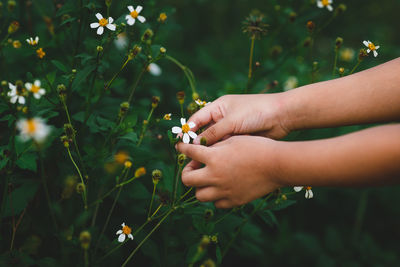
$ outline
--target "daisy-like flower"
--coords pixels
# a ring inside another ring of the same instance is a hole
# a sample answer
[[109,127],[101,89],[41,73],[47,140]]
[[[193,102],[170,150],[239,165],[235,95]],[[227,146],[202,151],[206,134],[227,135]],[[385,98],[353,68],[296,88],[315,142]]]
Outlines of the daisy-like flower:
[[203,101],[199,99],[198,99],[194,101],[196,102],[195,103],[201,108],[202,108],[209,104],[210,102]]
[[126,236],[132,240],[133,240],[133,235],[131,234],[132,230],[129,226],[125,225],[125,223],[122,223],[122,229],[117,231],[116,234],[117,235],[119,235],[118,240],[118,242],[122,242],[121,243],[125,241]]
[[310,186],[305,186],[307,187],[301,186],[295,186],[294,189],[295,192],[300,192],[304,187],[305,189],[305,198],[308,199],[314,198],[313,197],[312,187]]
[[10,101],[13,105],[14,104],[18,101],[19,104],[25,104],[25,98],[23,92],[23,88],[17,88],[17,86],[10,83],[9,82],[9,87],[11,90],[12,91],[8,92],[8,96],[10,97]]
[[25,86],[27,90],[33,93],[33,95],[36,99],[40,99],[40,97],[46,93],[45,89],[41,88],[41,84],[40,80],[35,80],[33,84],[31,83],[25,83]]
[[166,113],[163,117],[164,120],[171,120],[171,115],[173,114],[169,113],[167,115]]
[[141,6],[137,6],[135,10],[133,6],[129,6],[127,7],[130,13],[131,14],[126,15],[127,24],[130,25],[134,25],[137,18],[141,23],[144,23],[146,21],[145,17],[144,17],[138,14],[142,11],[143,7]]
[[97,30],[97,34],[100,35],[102,35],[104,31],[104,27],[108,28],[109,30],[114,31],[116,30],[116,25],[111,23],[114,21],[112,17],[110,17],[107,19],[103,18],[103,16],[99,13],[98,13],[95,15],[98,20],[98,22],[91,23],[90,26],[92,28],[98,28]]
[[17,128],[20,132],[21,139],[24,141],[28,141],[28,140],[32,139],[37,142],[40,143],[44,141],[50,132],[50,127],[47,125],[45,123],[41,118],[33,118],[29,119],[21,119],[16,123]]
[[380,46],[376,46],[375,44],[368,40],[369,41],[363,41],[363,43],[368,49],[367,48],[367,53],[370,53],[372,51],[374,55],[374,57],[377,57],[378,54],[376,50],[380,48]]
[[26,40],[29,45],[34,46],[38,45],[39,41],[39,37],[37,35],[34,40],[33,37],[31,37],[27,39]]
[[323,8],[326,7],[329,11],[333,11],[333,7],[331,5],[333,1],[331,0],[319,0],[317,1],[317,5],[319,8]]
[[172,133],[177,134],[177,138],[178,137],[183,135],[182,139],[184,143],[188,144],[190,141],[190,137],[194,140],[197,136],[198,135],[194,132],[190,130],[195,127],[195,123],[194,122],[190,122],[186,123],[186,119],[182,117],[180,121],[182,126],[180,127],[174,126],[172,129]]
[[155,63],[150,63],[148,67],[148,69],[149,73],[153,75],[154,76],[160,76],[162,73],[162,71],[160,67]]

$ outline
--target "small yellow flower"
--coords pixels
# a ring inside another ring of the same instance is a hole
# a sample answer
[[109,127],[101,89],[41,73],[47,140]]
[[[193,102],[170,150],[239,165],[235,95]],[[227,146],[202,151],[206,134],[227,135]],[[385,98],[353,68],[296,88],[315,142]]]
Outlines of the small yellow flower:
[[41,59],[43,59],[44,58],[46,54],[43,50],[44,49],[40,48],[36,50],[37,56]]
[[171,115],[173,114],[169,113],[167,115],[166,113],[163,117],[164,120],[171,120]]
[[32,46],[34,46],[38,45],[39,41],[39,37],[37,35],[34,40],[33,37],[31,37],[28,39],[26,39],[27,43]]
[[133,240],[132,229],[128,226],[124,224],[126,223],[122,223],[122,229],[117,231],[116,234],[117,235],[119,235],[118,240],[118,242],[122,242],[121,243],[125,241],[126,236],[132,240]]
[[141,6],[137,6],[136,9],[132,6],[129,6],[127,7],[130,13],[125,17],[127,21],[127,24],[131,26],[135,24],[136,19],[137,19],[142,23],[144,23],[146,21],[145,17],[144,17],[138,14],[142,11],[143,7]]
[[162,12],[164,13],[160,13],[158,20],[159,22],[164,23],[166,21],[167,17],[166,13]]
[[131,168],[132,164],[132,162],[128,160],[127,161],[126,160],[124,164],[125,168],[129,169],[127,168]]
[[100,13],[96,13],[96,15],[95,15],[98,20],[98,22],[91,23],[90,26],[92,28],[98,28],[97,30],[97,34],[100,35],[102,35],[104,31],[104,27],[108,28],[109,30],[114,31],[116,30],[116,25],[111,23],[114,21],[112,17],[107,18],[109,19],[103,18],[103,17]]
[[194,101],[196,102],[195,103],[201,108],[202,108],[209,104],[210,102],[203,101],[199,99],[198,99]]
[[19,40],[14,40],[12,44],[13,44],[13,47],[17,49],[21,47],[22,44],[21,43]]
[[135,177],[138,178],[146,174],[146,169],[143,167],[139,167],[141,168],[136,169],[135,173]]
[[122,164],[124,164],[127,160],[128,162],[129,157],[128,153],[127,153],[124,151],[119,151],[118,153],[114,155],[114,159],[117,163]]
[[27,90],[33,93],[33,95],[36,99],[40,99],[41,96],[45,94],[45,89],[41,88],[41,84],[40,80],[35,80],[33,84],[31,83],[25,83],[25,86]]
[[190,130],[195,127],[195,123],[194,122],[190,122],[186,123],[186,119],[185,118],[181,118],[181,127],[178,127],[176,126],[172,128],[172,133],[179,135],[177,137],[181,136],[183,135],[182,139],[184,143],[188,144],[190,142],[190,138],[195,139],[197,136],[198,135],[194,132]]

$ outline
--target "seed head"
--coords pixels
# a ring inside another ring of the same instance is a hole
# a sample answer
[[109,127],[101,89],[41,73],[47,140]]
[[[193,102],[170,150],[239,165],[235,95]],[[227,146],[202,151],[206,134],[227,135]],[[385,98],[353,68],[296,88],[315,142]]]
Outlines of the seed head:
[[158,184],[158,183],[162,177],[162,172],[160,170],[156,169],[154,170],[153,170],[152,174],[152,178],[153,184]]
[[91,239],[91,235],[89,231],[84,231],[80,233],[79,240],[81,242],[81,246],[84,250],[88,250],[90,245]]
[[184,91],[181,91],[177,92],[176,96],[179,103],[179,104],[183,104],[184,102],[185,97],[185,93]]
[[308,21],[306,25],[307,28],[310,33],[314,31],[313,30],[315,29],[315,23],[312,21]]
[[342,46],[343,42],[343,38],[339,37],[337,37],[335,43],[336,49],[338,49]]
[[187,156],[183,154],[179,154],[178,157],[178,165],[182,167],[184,164],[187,157],[185,157]]
[[152,99],[152,108],[156,108],[158,105],[160,101],[160,97],[156,96],[153,96]]
[[361,61],[366,57],[368,56],[368,54],[366,50],[364,49],[360,49],[358,57],[358,60]]
[[130,60],[134,59],[141,51],[143,49],[139,46],[135,45],[129,52],[128,59]]
[[14,21],[12,22],[11,22],[8,28],[8,33],[11,34],[15,33],[19,29],[20,25],[18,21]]
[[141,38],[142,41],[144,42],[151,39],[152,38],[154,34],[152,30],[150,29],[146,29],[144,33]]
[[262,36],[266,35],[267,31],[267,27],[270,25],[263,23],[264,15],[260,14],[256,14],[256,12],[253,12],[253,14],[251,14],[244,20],[242,29],[243,33],[245,33],[249,34],[249,36],[253,37],[253,36],[258,39]]

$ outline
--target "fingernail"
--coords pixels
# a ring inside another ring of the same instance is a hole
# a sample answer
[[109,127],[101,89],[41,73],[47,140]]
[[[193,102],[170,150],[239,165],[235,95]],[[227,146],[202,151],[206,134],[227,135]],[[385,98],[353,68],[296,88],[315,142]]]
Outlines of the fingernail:
[[179,145],[175,144],[175,149],[178,150],[178,146]]

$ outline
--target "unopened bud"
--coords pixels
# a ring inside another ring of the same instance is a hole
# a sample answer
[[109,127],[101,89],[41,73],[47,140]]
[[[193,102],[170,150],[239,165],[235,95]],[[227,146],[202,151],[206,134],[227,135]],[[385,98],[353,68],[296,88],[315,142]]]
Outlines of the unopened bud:
[[135,45],[129,52],[128,59],[130,60],[134,59],[141,51],[143,49],[139,46]]
[[182,154],[179,154],[178,157],[178,165],[182,167],[184,164],[187,158],[186,155]]
[[308,21],[306,25],[307,29],[311,32],[315,29],[315,23],[312,21]]
[[204,212],[204,219],[206,220],[210,220],[214,215],[214,211],[210,209],[206,209]]
[[282,194],[281,198],[284,202],[285,201],[287,200],[287,196],[284,194]]
[[276,57],[277,56],[282,53],[282,49],[283,50],[281,46],[276,45],[271,48],[271,52],[270,52],[272,56]]
[[346,11],[347,7],[345,4],[339,4],[339,6],[337,8],[337,13],[340,14],[344,13]]
[[152,30],[150,29],[146,29],[141,38],[141,39],[143,42],[151,39],[152,38],[154,34]]
[[105,0],[105,3],[107,7],[110,7],[112,3],[112,0]]
[[159,22],[164,23],[166,21],[167,17],[166,13],[162,12],[164,13],[160,13],[158,20]]
[[62,135],[64,136],[60,136],[62,137],[60,138],[62,143],[64,144],[62,145],[66,148],[68,148],[70,144],[70,140],[66,135]]
[[16,6],[16,1],[13,0],[9,0],[7,3],[7,8],[9,12],[13,12]]
[[161,54],[165,54],[167,50],[165,49],[167,48],[161,47],[160,48],[160,52]]
[[82,183],[78,183],[76,186],[76,191],[78,194],[82,194],[85,190],[85,185]]
[[177,92],[176,96],[179,103],[180,104],[182,105],[184,102],[185,97],[185,93],[184,91],[181,91]]
[[210,239],[209,236],[204,235],[202,238],[202,240],[200,242],[198,249],[200,252],[204,251],[210,243]]
[[158,183],[162,177],[162,172],[160,170],[156,169],[154,170],[153,170],[152,174],[152,178],[153,184],[158,184]]
[[126,113],[129,109],[130,105],[129,102],[122,102],[120,105],[120,109],[121,113]]
[[205,138],[204,136],[200,138],[200,144],[204,146],[208,145],[207,144],[207,141],[206,136]]
[[368,54],[366,50],[364,49],[360,49],[358,57],[358,60],[361,61],[366,57],[368,56]]
[[103,47],[101,46],[97,46],[96,48],[97,52],[102,52],[103,51]]
[[146,173],[146,169],[143,167],[139,167],[141,168],[136,169],[135,173],[135,177],[138,178],[145,175]]
[[289,20],[290,22],[294,22],[295,21],[297,17],[297,13],[293,12],[292,11],[289,15]]
[[343,42],[343,38],[339,37],[337,37],[335,43],[336,49],[338,49],[342,46]]
[[77,70],[75,69],[73,69],[71,70],[72,74],[76,74],[77,72]]
[[160,97],[156,96],[153,96],[152,99],[152,107],[153,109],[157,107],[160,101]]
[[255,67],[257,67],[257,68],[261,66],[260,62],[258,61],[255,62]]
[[69,138],[73,138],[75,136],[76,132],[77,131],[73,128],[72,124],[66,123],[68,124],[64,124],[64,131],[67,137]]
[[81,244],[81,246],[84,250],[88,250],[90,245],[91,239],[91,235],[89,231],[84,231],[80,233],[79,240]]
[[313,42],[311,37],[308,37],[304,40],[303,45],[305,47],[307,47],[311,45],[312,43]]
[[18,21],[14,21],[12,22],[11,22],[8,28],[8,33],[11,34],[16,32],[16,30],[17,32],[20,26]]
[[197,92],[193,92],[195,93],[192,93],[192,99],[195,100],[199,99],[199,94]]
[[339,74],[342,75],[344,74],[345,69],[342,67],[340,67],[339,70]]
[[128,160],[124,162],[124,165],[126,169],[128,169],[132,167],[132,162]]
[[18,49],[19,48],[22,46],[21,42],[18,40],[14,40],[12,44],[14,48]]

